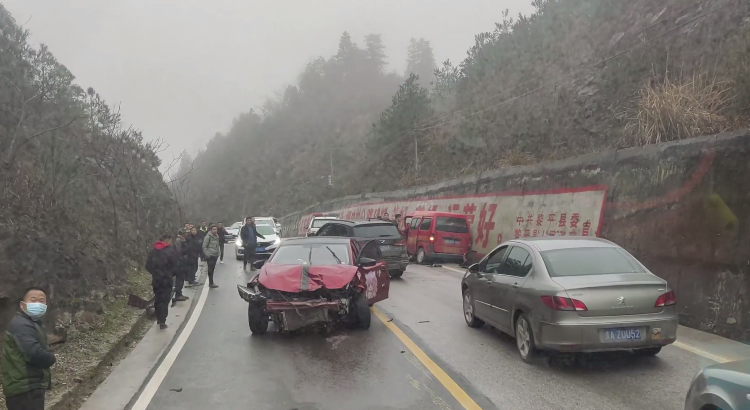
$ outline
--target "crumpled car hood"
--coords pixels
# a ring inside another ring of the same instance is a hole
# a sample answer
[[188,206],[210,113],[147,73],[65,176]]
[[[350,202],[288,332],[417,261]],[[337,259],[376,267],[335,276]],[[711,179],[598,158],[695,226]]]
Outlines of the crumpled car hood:
[[280,265],[268,264],[263,266],[259,274],[258,279],[259,283],[266,288],[280,291],[293,293],[305,291],[314,291],[322,288],[333,289],[340,289],[344,287],[353,280],[358,270],[357,266],[347,265],[317,266],[299,265]]

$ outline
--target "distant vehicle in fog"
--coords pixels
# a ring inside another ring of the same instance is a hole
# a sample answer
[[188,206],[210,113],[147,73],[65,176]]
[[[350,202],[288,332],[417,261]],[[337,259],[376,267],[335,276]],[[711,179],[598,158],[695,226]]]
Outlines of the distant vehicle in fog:
[[416,261],[421,264],[431,261],[452,262],[462,262],[465,254],[471,249],[472,243],[471,231],[466,215],[451,213],[431,211],[419,211],[406,216],[409,224],[403,228],[407,238],[407,250],[410,256],[415,257]]
[[508,241],[498,246],[478,263],[471,265],[466,272],[461,285],[465,321],[469,327],[479,327],[486,323],[516,338],[516,345],[522,360],[529,362],[539,351],[586,352],[621,350],[632,350],[639,354],[652,356],[658,354],[662,347],[675,342],[678,323],[675,294],[664,280],[653,274],[625,250],[613,243],[602,239],[583,237],[549,237]]
[[306,236],[315,236],[317,232],[324,224],[337,219],[336,217],[332,216],[315,216],[311,220],[307,229],[306,230]]

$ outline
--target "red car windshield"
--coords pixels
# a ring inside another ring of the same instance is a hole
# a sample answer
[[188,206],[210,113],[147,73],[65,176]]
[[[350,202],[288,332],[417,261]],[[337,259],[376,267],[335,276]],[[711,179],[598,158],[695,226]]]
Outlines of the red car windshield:
[[350,264],[348,246],[344,244],[317,244],[296,244],[282,245],[274,254],[270,262],[274,264],[279,264],[321,266],[343,264]]

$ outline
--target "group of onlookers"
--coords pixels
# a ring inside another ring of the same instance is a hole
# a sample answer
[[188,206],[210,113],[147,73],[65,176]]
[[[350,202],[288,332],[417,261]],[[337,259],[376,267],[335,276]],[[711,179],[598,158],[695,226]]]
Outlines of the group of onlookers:
[[214,282],[214,272],[217,261],[223,258],[226,231],[222,223],[207,225],[205,221],[201,221],[200,226],[196,228],[193,224],[187,223],[178,232],[177,237],[173,238],[171,234],[164,234],[154,244],[153,248],[149,254],[145,267],[152,276],[152,285],[154,293],[154,306],[157,322],[162,330],[167,328],[166,321],[170,299],[173,307],[177,302],[189,300],[182,292],[186,281],[188,287],[200,285],[198,281],[203,272],[207,268],[210,289],[219,287]]

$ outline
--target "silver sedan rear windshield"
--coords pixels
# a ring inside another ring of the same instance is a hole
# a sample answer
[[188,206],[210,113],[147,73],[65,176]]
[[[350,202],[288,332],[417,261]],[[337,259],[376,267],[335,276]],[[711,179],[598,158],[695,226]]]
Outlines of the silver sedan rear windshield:
[[620,248],[592,247],[590,248],[573,248],[543,251],[541,255],[551,277],[595,275],[604,274],[641,273],[645,272],[635,259]]

